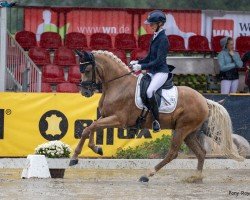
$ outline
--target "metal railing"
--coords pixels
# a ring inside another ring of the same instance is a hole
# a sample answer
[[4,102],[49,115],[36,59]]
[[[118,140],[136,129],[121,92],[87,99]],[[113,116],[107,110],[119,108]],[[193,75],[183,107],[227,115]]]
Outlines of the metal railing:
[[22,85],[21,85],[15,80],[14,76],[7,67],[6,69],[5,80],[5,84],[6,88],[5,91],[13,91],[11,92],[16,91],[14,92],[18,91],[22,91]]
[[[41,71],[29,57],[27,54],[17,42],[9,32],[7,32],[7,44],[6,73],[6,90],[10,90],[11,88],[15,88],[18,90],[28,92],[41,92]],[[13,84],[15,84],[15,87],[13,87]]]

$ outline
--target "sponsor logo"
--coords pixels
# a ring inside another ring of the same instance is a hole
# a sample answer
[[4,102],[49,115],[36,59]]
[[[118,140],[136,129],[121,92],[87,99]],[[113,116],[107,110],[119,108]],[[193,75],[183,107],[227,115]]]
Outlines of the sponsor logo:
[[218,36],[222,35],[232,37],[234,37],[234,20],[230,19],[214,19],[212,22],[212,35],[214,36]]
[[59,140],[63,138],[66,134],[68,130],[68,121],[65,115],[61,112],[57,110],[51,110],[47,112],[40,118],[39,125],[39,130],[41,135],[46,139],[50,141],[55,140]]

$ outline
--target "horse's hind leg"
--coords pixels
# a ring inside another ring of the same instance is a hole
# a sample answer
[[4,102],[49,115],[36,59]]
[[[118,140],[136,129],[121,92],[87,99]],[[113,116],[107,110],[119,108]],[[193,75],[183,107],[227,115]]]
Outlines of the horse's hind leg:
[[[147,182],[149,180],[148,177],[152,176],[163,167],[174,159],[178,156],[178,152],[182,143],[187,136],[188,135],[193,132],[194,128],[193,129],[194,125],[190,123],[189,122],[189,126],[183,126],[176,128],[176,129],[173,135],[173,139],[172,137],[170,148],[165,158],[158,164],[152,169],[148,172],[147,176],[142,176],[139,181],[143,182]],[[185,120],[185,117],[184,118]]]
[[202,171],[204,163],[206,152],[203,148],[199,141],[197,137],[197,132],[194,132],[192,133],[186,137],[184,141],[185,141],[186,145],[191,149],[196,156],[198,160],[197,170],[198,170],[197,174],[194,175],[190,177],[185,181],[190,182],[202,182],[202,177],[203,179],[202,172]]
[[176,130],[176,132],[174,132],[171,142],[171,145],[169,150],[165,158],[158,164],[152,169],[148,172],[147,176],[142,176],[139,181],[144,182],[148,182],[148,177],[152,176],[163,167],[168,163],[170,162],[178,156],[178,152],[183,141],[182,135],[180,133],[182,132]]
[[202,146],[199,142],[197,136],[197,132],[194,132],[192,133],[186,137],[184,141],[185,141],[186,145],[191,149],[196,156],[198,160],[197,170],[200,171],[202,171],[204,163],[206,152]]

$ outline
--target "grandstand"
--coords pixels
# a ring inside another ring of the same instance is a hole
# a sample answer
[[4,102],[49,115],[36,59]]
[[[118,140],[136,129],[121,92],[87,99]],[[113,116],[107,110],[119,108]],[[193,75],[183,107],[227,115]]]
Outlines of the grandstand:
[[[50,9],[52,16],[50,28],[41,33],[33,27],[32,23],[40,24],[40,20],[32,21],[32,12],[41,13],[48,9],[34,7],[30,8],[20,7],[15,9],[24,11],[24,26],[17,31],[7,30],[7,15],[10,24],[14,19],[6,12],[12,12],[12,9],[1,8],[1,73],[6,75],[0,77],[1,91],[59,92],[79,92],[77,86],[80,79],[78,65],[79,61],[74,52],[75,49],[89,51],[98,49],[111,51],[119,57],[124,62],[128,64],[130,60],[140,59],[146,56],[152,35],[141,31],[141,24],[145,15],[149,10],[144,9],[142,14],[142,10],[133,10],[132,14],[126,11],[117,9],[111,12],[124,12],[132,18],[129,22],[125,20],[128,26],[132,27],[130,31],[105,33],[97,29],[92,33],[84,33],[71,27],[67,28],[67,24],[71,23],[64,20],[70,19],[72,12],[90,12],[85,8],[79,11],[74,8],[69,8],[60,10]],[[208,38],[206,33],[201,31],[195,34],[183,33],[179,32],[169,31],[168,37],[170,44],[168,63],[176,66],[175,75],[175,85],[187,85],[197,90],[202,93],[218,93],[220,89],[219,82],[217,77],[218,71],[218,65],[216,56],[221,49],[219,42],[224,35],[212,35]],[[235,45],[236,50],[242,55],[250,48],[250,36],[240,35],[235,37],[236,44]],[[102,10],[94,10],[92,7],[91,11],[104,16]],[[131,24],[132,22],[137,23],[140,28],[138,33],[135,29],[135,24]],[[240,91],[244,90],[245,85],[241,82]],[[62,13],[65,15],[63,20],[59,17]],[[58,24],[52,26],[54,18]],[[243,80],[244,70],[240,73]],[[139,17],[139,21],[135,20],[135,16]],[[204,14],[195,12],[198,16]],[[59,26],[64,25],[62,30]],[[102,22],[109,24],[109,21]],[[198,20],[194,18],[194,23]],[[173,15],[177,13],[172,11]],[[73,19],[73,23],[77,23]],[[7,41],[5,46],[4,41]]]

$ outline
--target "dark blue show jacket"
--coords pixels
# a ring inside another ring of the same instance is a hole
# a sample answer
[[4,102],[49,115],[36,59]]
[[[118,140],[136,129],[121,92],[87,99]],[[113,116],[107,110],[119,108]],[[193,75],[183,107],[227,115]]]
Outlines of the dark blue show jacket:
[[152,39],[150,45],[150,49],[148,54],[144,59],[140,60],[139,60],[138,64],[141,64],[142,68],[142,70],[149,70],[149,72],[153,74],[161,72],[169,73],[169,69],[167,63],[166,64],[166,59],[168,51],[169,46],[169,42],[166,35],[164,30],[161,30],[154,40]]

